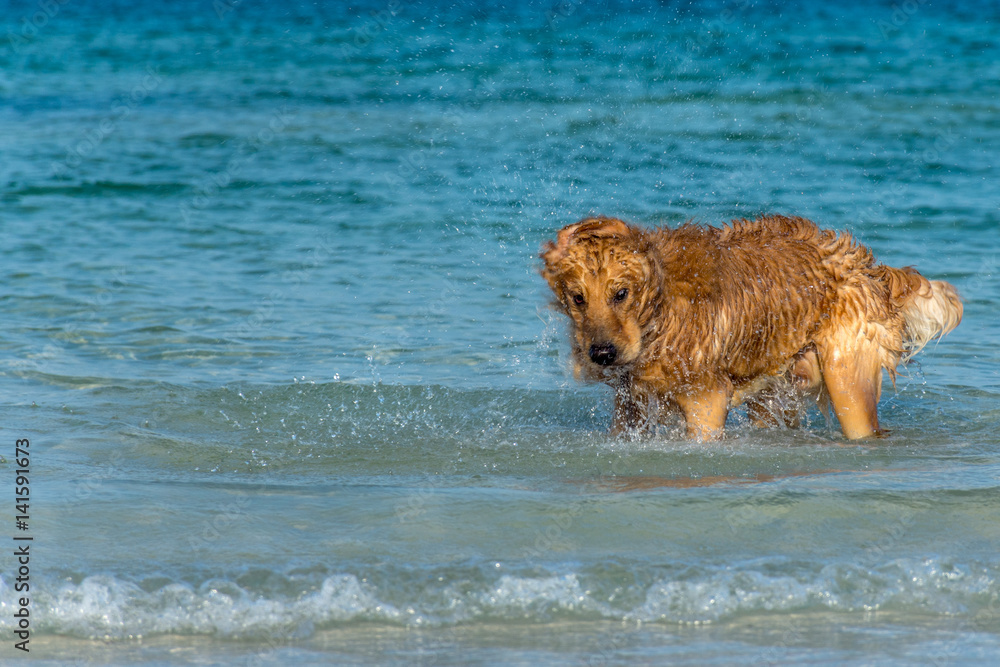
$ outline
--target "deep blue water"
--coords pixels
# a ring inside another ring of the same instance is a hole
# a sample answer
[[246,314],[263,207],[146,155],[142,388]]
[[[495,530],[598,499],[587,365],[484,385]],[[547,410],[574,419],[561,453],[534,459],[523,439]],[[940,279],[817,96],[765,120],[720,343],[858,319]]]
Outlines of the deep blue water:
[[[15,537],[15,439],[31,439],[31,657],[55,664],[984,664],[1000,656],[1000,290],[997,281],[1000,240],[1000,8],[990,2],[730,3],[523,2],[497,7],[445,2],[295,3],[226,2],[114,3],[3,3],[0,37],[0,419],[5,533]],[[594,213],[648,225],[723,221],[765,212],[801,215],[855,234],[885,262],[953,282],[965,298],[965,322],[942,342],[929,347],[881,401],[888,440],[849,444],[818,411],[801,430],[755,431],[734,413],[725,441],[699,446],[669,433],[637,442],[612,439],[607,388],[577,385],[568,370],[565,328],[537,274],[539,246],[561,226]],[[26,657],[14,647],[17,563],[0,558],[0,657]]]

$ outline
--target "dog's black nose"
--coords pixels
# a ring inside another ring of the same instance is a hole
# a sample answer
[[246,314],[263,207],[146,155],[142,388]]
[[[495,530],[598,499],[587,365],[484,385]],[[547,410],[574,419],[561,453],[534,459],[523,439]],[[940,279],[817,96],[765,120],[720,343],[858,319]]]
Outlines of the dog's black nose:
[[594,363],[604,366],[612,364],[617,357],[617,350],[613,343],[605,343],[600,345],[595,344],[590,347],[589,356]]

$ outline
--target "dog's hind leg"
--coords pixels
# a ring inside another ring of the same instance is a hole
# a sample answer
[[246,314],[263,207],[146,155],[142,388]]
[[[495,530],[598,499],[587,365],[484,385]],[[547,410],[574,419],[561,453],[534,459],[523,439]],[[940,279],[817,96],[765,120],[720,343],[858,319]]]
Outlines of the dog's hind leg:
[[746,400],[747,414],[754,426],[760,428],[772,428],[776,427],[799,428],[801,419],[801,402],[791,387],[770,389],[755,395]]
[[823,393],[823,380],[818,354],[814,344],[809,344],[792,358],[786,371],[779,375],[762,377],[737,389],[730,403],[730,408],[745,403],[748,416],[754,426],[761,428],[785,427],[798,428],[805,412],[807,399],[815,399],[818,404]]
[[819,351],[822,367],[822,376],[835,413],[845,436],[851,440],[884,434],[879,428],[877,408],[881,390],[882,364],[877,351],[877,344],[859,333],[849,346],[834,339],[819,347]]

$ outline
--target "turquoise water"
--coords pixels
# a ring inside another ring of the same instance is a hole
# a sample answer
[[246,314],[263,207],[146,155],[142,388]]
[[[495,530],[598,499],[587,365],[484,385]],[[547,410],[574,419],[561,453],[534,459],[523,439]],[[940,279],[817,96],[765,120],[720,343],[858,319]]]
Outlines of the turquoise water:
[[[0,658],[30,657],[53,664],[585,664],[983,664],[1000,656],[1000,335],[998,329],[1000,14],[993,3],[860,3],[839,8],[802,3],[518,3],[499,9],[465,3],[96,3],[4,3],[5,38],[0,41],[0,263],[3,518],[9,536],[31,534],[30,655],[14,649],[17,563],[0,558]],[[888,440],[848,444],[818,411],[801,430],[754,431],[737,412],[720,443],[694,445],[669,432],[640,442],[609,438],[610,398],[605,387],[576,385],[569,372],[565,328],[537,274],[537,248],[563,225],[595,212],[649,225],[720,221],[765,212],[802,215],[858,235],[883,261],[953,282],[965,297],[965,322],[925,351],[881,401]],[[15,439],[31,441],[29,532],[15,529]]]

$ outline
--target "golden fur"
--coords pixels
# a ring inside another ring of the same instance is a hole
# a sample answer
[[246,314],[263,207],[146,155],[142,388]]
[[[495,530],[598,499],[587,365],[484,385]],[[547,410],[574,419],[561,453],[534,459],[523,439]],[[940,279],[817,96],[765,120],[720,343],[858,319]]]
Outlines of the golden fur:
[[752,221],[739,219],[721,228],[686,224],[675,229],[641,229],[614,218],[589,218],[564,228],[542,249],[542,273],[571,322],[573,368],[578,378],[604,382],[615,388],[614,431],[648,428],[678,409],[685,419],[688,435],[701,439],[721,436],[729,408],[745,403],[753,420],[760,425],[796,424],[803,396],[830,402],[848,439],[880,434],[877,413],[883,368],[895,379],[895,369],[932,339],[943,335],[960,323],[963,307],[953,285],[928,280],[911,268],[898,269],[878,264],[869,249],[855,242],[850,234],[824,230],[802,217],[766,216]]

